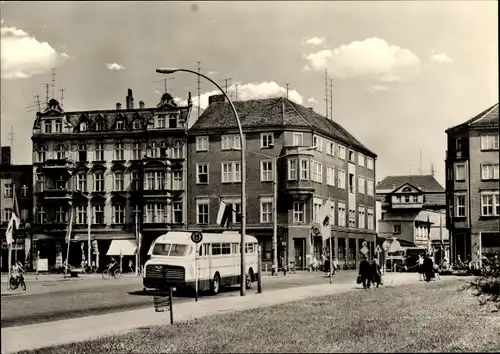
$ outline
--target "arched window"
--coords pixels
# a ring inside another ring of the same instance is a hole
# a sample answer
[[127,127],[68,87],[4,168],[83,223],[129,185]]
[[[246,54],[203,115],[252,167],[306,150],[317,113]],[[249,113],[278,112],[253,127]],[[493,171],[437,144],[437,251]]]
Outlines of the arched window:
[[403,187],[403,192],[410,192],[413,190],[409,187],[405,187],[404,189]]
[[180,141],[176,141],[178,142],[175,142],[173,147],[172,150],[172,157],[175,158],[182,158],[183,156],[183,147],[181,142]]
[[123,120],[119,120],[116,123],[116,125],[115,129],[118,130],[124,130],[124,124]]
[[88,126],[86,121],[82,121],[81,123],[80,121],[79,130],[80,132],[84,132],[87,131]]
[[158,150],[156,142],[154,142],[154,141],[150,143],[150,156],[153,158],[157,158],[158,156]]
[[167,157],[168,156],[168,152],[167,145],[166,141],[162,141],[160,144],[160,157],[163,158]]
[[141,123],[137,118],[135,121],[134,119],[133,125],[133,129],[135,130],[139,130],[141,127]]
[[96,123],[96,131],[103,131],[104,129],[104,123],[102,119],[99,119]]

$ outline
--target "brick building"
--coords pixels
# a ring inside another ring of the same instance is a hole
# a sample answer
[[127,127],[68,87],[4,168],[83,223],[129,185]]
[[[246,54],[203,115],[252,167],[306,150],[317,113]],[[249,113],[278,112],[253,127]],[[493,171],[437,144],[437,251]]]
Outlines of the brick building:
[[469,259],[476,260],[482,256],[489,256],[500,251],[500,217],[499,136],[499,109],[498,103],[465,122],[446,130],[447,138],[446,167],[447,225],[451,239],[452,260],[456,261],[459,255],[462,260]]
[[2,151],[4,155],[0,167],[0,185],[2,189],[0,197],[0,234],[2,242],[1,257],[1,267],[2,271],[8,271],[8,250],[5,233],[13,210],[13,197],[15,192],[18,204],[21,221],[21,225],[14,235],[15,240],[12,249],[12,261],[19,260],[25,264],[29,265],[30,259],[31,230],[33,197],[32,190],[33,186],[32,171],[32,165],[15,165],[10,162],[10,147],[2,147]]
[[[278,157],[278,199],[277,203],[278,243],[278,253],[280,264],[283,257],[295,263],[298,268],[305,266],[306,255],[313,254],[319,258],[323,247],[321,235],[312,236],[312,228],[317,225],[319,211],[323,203],[328,199],[332,200],[331,219],[333,235],[334,253],[341,261],[356,262],[362,242],[366,240],[372,244],[375,240],[375,155],[337,123],[285,98],[268,98],[234,103],[239,114],[244,132],[247,152],[247,232],[258,238],[263,248],[263,260],[270,265],[272,256],[273,214],[273,156]],[[210,97],[208,107],[188,132],[188,226],[217,231],[221,230],[216,220],[220,198],[231,205],[236,212],[241,208],[241,188],[240,143],[236,121],[228,103],[219,95]],[[235,212],[232,219],[232,228],[239,230],[238,216]],[[299,148],[317,146],[316,151],[304,151]]]
[[141,100],[138,108],[134,107],[134,99],[129,88],[124,110],[118,102],[115,109],[71,112],[64,112],[56,100],[51,100],[44,112],[38,112],[33,128],[33,168],[32,173],[35,183],[33,206],[35,214],[32,252],[40,251],[40,258],[48,259],[48,265],[61,265],[65,257],[65,238],[72,209],[74,213],[72,239],[77,245],[70,248],[69,263],[77,266],[87,254],[89,233],[92,240],[93,260],[103,259],[110,247],[125,249],[124,256],[133,256],[136,237],[136,224],[142,233],[142,255],[145,255],[154,237],[172,228],[183,228],[185,224],[185,155],[186,124],[191,108],[191,99],[186,107],[178,107],[170,94],[164,94],[159,104],[153,108],[146,108]]

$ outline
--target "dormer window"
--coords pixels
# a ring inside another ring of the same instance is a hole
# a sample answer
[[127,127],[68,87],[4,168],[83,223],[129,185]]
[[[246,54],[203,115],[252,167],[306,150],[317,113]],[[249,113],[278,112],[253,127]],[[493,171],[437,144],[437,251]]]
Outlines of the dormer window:
[[169,128],[177,128],[177,115],[173,114],[172,113],[169,117]]
[[103,120],[98,120],[96,124],[96,131],[103,131],[104,129],[104,124]]
[[50,120],[46,120],[44,123],[44,133],[52,133],[52,121]]
[[141,127],[140,121],[137,119],[138,120],[134,120],[133,125],[133,129],[135,130],[139,130]]
[[124,122],[121,120],[120,120],[116,122],[116,130],[124,130]]
[[158,115],[157,117],[156,124],[157,122],[156,127],[157,128],[165,128],[165,115]]
[[59,119],[55,121],[55,132],[57,133],[61,133],[62,131],[62,120]]
[[80,132],[83,132],[87,131],[87,122],[80,122],[80,124],[79,128]]

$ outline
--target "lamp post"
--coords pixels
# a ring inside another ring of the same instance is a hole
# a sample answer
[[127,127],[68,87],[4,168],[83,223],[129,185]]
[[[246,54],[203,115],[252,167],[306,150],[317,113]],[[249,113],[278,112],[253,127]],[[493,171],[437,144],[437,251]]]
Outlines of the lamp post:
[[[277,161],[282,158],[290,156],[290,154],[280,156],[276,155],[271,155],[273,156],[251,151],[247,152],[253,154],[261,156],[272,159],[273,177],[273,235],[272,241],[273,253],[273,267],[276,275],[278,275],[278,267],[277,236],[277,213],[278,185]],[[305,151],[315,150],[318,148],[315,146],[308,147],[302,147],[298,149],[298,152]],[[274,148],[274,144],[269,144],[269,148]]]
[[240,295],[245,297],[246,287],[245,254],[246,217],[246,173],[245,146],[242,128],[239,116],[233,103],[226,93],[218,84],[208,77],[196,71],[179,68],[162,68],[155,71],[161,74],[172,74],[176,72],[187,72],[202,77],[210,82],[219,89],[220,92],[224,95],[230,106],[235,116],[238,126],[240,138],[241,154],[241,229],[240,254],[241,252],[240,271],[240,280],[241,286]]

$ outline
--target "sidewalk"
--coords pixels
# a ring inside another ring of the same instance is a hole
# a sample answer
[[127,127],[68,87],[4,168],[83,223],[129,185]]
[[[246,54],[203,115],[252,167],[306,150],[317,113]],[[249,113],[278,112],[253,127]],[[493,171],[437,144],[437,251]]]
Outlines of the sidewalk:
[[[138,328],[169,324],[169,313],[155,313],[153,306],[153,300],[150,308],[66,320],[2,329],[2,351],[10,353],[22,350],[29,350],[72,342],[82,341],[125,332]],[[257,286],[248,291],[246,296],[242,297],[237,294],[231,297],[200,299],[202,300],[177,304],[174,308],[174,323],[222,313],[265,307],[312,297],[336,294],[350,291],[361,286],[352,283],[332,284],[327,283],[293,289],[275,290],[253,295]],[[390,276],[385,277],[385,287],[399,286],[404,284],[419,283],[419,279],[413,273],[397,273],[391,281]],[[456,278],[450,276],[440,281]]]

